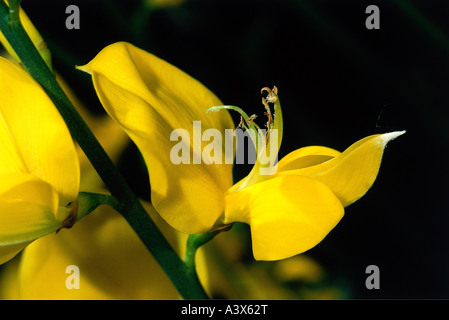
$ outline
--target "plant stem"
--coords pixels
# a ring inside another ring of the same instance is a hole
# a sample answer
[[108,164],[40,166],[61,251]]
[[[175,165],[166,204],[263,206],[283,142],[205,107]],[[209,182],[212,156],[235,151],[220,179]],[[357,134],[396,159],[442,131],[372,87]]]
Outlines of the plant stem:
[[186,265],[188,275],[197,282],[201,286],[196,270],[196,266],[195,259],[198,248],[214,238],[217,234],[222,231],[212,231],[210,232],[201,233],[195,234],[190,234],[187,240],[185,258],[185,267]]
[[25,68],[40,85],[51,99],[65,121],[73,137],[78,143],[111,193],[119,201],[118,210],[134,230],[168,276],[183,298],[188,299],[203,299],[208,297],[197,280],[196,272],[192,272],[179,257],[149,216],[129,186],[105,151],[58,84],[54,75],[43,60],[28,36],[19,19],[11,19],[9,8],[4,1],[0,0],[0,29],[20,59]]
[[190,234],[187,241],[185,257],[185,263],[188,269],[195,269],[195,258],[197,249],[215,237],[215,236],[222,231],[212,231],[210,232],[201,233],[195,234]]

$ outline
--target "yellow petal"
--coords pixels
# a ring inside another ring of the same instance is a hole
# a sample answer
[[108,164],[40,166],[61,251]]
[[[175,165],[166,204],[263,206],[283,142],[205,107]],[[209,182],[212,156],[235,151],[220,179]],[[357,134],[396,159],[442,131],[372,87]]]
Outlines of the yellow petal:
[[341,154],[339,152],[330,148],[319,146],[310,146],[298,149],[288,154],[279,161],[277,171],[278,172],[293,170],[312,166],[320,164],[333,158]]
[[[319,146],[310,146],[298,149],[288,154],[282,158],[274,169],[274,172],[280,173],[283,172],[317,165],[327,161],[339,155],[340,152],[330,148]],[[251,184],[251,174],[250,174],[231,187],[227,192],[233,192],[244,188]],[[279,175],[272,174],[270,175],[263,175],[258,177],[257,180],[253,178],[254,182],[267,180],[275,177]],[[254,174],[254,170],[261,170],[257,163],[253,168],[251,173]]]
[[[37,240],[26,248],[20,258],[19,266],[14,268],[16,272],[7,267],[8,273],[0,275],[0,299],[18,298],[23,299],[176,299],[181,297],[169,279],[133,231],[122,217],[110,207],[104,206],[99,208],[92,214],[82,219],[71,230],[62,230],[56,235],[51,235]],[[160,229],[176,249],[177,235],[162,219],[158,219],[153,209],[149,214],[154,218]],[[66,268],[71,265],[79,267],[79,289],[70,289],[66,288],[66,282],[72,272],[66,273]]]
[[17,300],[20,296],[18,283],[17,279],[18,267],[20,260],[18,257],[7,264],[3,265],[0,274],[0,300],[4,300],[6,299],[13,300]]
[[384,150],[388,142],[403,134],[405,131],[373,135],[360,140],[352,145],[342,153],[334,158],[320,164],[297,169],[290,167],[277,173],[277,175],[301,175],[310,177],[319,181],[327,185],[341,201],[343,206],[347,206],[359,199],[367,192],[374,182],[378,174]]
[[19,252],[23,250],[30,242],[23,242],[25,243],[20,243],[12,245],[4,246],[0,246],[0,265],[1,265],[15,257]]
[[73,141],[64,121],[51,101],[36,81],[27,73],[15,64],[0,57],[0,68],[2,75],[0,79],[0,94],[2,98],[0,104],[0,141],[2,145],[2,155],[0,159],[0,174],[9,173],[28,173],[36,175],[53,186],[60,196],[61,206],[76,199],[79,187],[79,166]]
[[[210,229],[223,210],[224,204],[224,193],[232,184],[232,164],[204,164],[205,158],[201,158],[201,164],[173,164],[170,158],[170,151],[179,141],[170,141],[171,133],[176,129],[182,129],[188,133],[187,148],[193,155],[193,121],[201,121],[201,134],[207,129],[216,129],[223,134],[226,128],[233,129],[234,125],[228,113],[206,114],[208,108],[222,104],[215,95],[196,80],[170,64],[150,54],[127,43],[121,42],[106,47],[87,65],[79,69],[91,73],[96,91],[104,107],[109,114],[128,134],[140,150],[148,167],[152,192],[151,196],[153,204],[162,217],[172,226],[178,230],[189,233],[201,232]],[[210,142],[201,142],[203,147]]]
[[58,221],[56,217],[56,213],[58,206],[58,195],[49,184],[31,175],[17,175],[1,175],[0,192],[0,246],[5,246],[28,242],[54,231],[58,229],[62,221]]
[[21,200],[38,205],[47,206],[54,212],[56,213],[59,205],[57,195],[51,186],[46,182],[33,175],[27,174],[4,174],[0,175],[1,180],[0,183],[0,201],[6,202],[16,200]]
[[343,216],[344,210],[339,200],[328,187],[321,183],[307,177],[300,176],[286,175],[261,182],[238,192],[230,193],[226,198],[226,209],[225,213],[226,223],[237,221],[249,223],[251,230],[253,253],[256,260],[280,260],[301,253],[315,246],[333,229]]

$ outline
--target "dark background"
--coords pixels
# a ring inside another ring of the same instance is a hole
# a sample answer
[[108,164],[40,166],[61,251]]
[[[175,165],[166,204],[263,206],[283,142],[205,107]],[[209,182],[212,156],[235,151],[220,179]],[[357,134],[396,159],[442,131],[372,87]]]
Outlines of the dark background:
[[[194,76],[220,97],[224,104],[238,105],[250,113],[262,114],[260,88],[277,85],[284,114],[284,139],[280,156],[302,146],[321,145],[343,150],[354,142],[367,135],[397,130],[407,130],[407,134],[388,144],[377,180],[370,191],[360,200],[346,209],[345,217],[326,239],[307,253],[323,265],[332,277],[344,280],[350,298],[449,298],[448,259],[448,197],[446,188],[449,132],[447,124],[449,101],[449,6],[446,1],[408,1],[254,0],[189,0],[178,6],[158,9],[148,14],[138,8],[139,1],[96,0],[24,1],[22,5],[47,42],[54,56],[55,69],[63,74],[81,99],[95,112],[101,114],[102,110],[88,78],[72,66],[86,64],[104,47],[116,41],[128,41],[155,54]],[[125,175],[140,196],[148,197],[146,178],[127,170],[127,157],[123,157],[120,163]],[[367,290],[365,286],[365,268],[372,263],[380,268],[380,290]],[[380,8],[380,30],[368,30],[365,26],[365,8],[373,3]],[[80,8],[80,30],[67,30],[65,9],[71,3]],[[246,170],[237,168],[235,174],[237,180]],[[128,156],[138,152],[130,146]]]

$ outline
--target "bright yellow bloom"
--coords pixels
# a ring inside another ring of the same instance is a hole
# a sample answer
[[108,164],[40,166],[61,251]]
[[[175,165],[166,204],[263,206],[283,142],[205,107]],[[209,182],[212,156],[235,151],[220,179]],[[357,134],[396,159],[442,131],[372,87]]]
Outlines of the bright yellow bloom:
[[[19,257],[7,264],[0,276],[0,299],[84,299],[179,299],[180,295],[169,279],[129,225],[115,210],[108,206],[102,206],[81,220],[68,232],[64,230],[57,234],[51,234],[37,240],[28,246]],[[185,237],[176,232],[164,222],[150,206],[146,206],[147,211],[175,249],[185,243]],[[203,283],[207,285],[207,274],[204,262],[204,258],[201,254],[198,258],[199,275]],[[68,266],[78,266],[79,273],[74,277]],[[72,288],[71,284],[79,283],[79,288]]]
[[[170,64],[128,43],[121,42],[105,47],[88,65],[79,68],[91,74],[96,91],[106,111],[125,130],[141,151],[149,171],[153,205],[163,218],[176,229],[188,233],[204,232],[217,227],[235,222],[244,222],[250,225],[254,257],[258,260],[274,260],[286,258],[308,250],[321,241],[335,226],[344,215],[344,207],[354,202],[366,193],[376,178],[385,146],[392,139],[404,132],[398,132],[369,136],[355,143],[342,153],[329,148],[316,146],[297,149],[282,159],[271,175],[261,175],[257,169],[263,167],[258,159],[253,170],[247,178],[232,187],[232,165],[212,163],[204,153],[199,153],[207,144],[203,140],[199,149],[193,136],[204,133],[207,129],[216,129],[220,132],[235,128],[226,110],[216,113],[205,113],[210,107],[223,105],[219,99],[199,82]],[[188,140],[182,140],[193,153],[193,158],[201,156],[201,164],[173,164],[170,157],[172,147],[171,132],[182,127]],[[269,92],[268,102],[275,103],[274,119],[269,120],[269,129],[277,129],[279,147],[282,136],[282,115],[275,90]],[[256,151],[268,149],[275,141],[268,139],[267,143]],[[201,121],[200,132],[195,132],[194,121]]]
[[76,199],[78,194],[80,171],[74,143],[64,121],[51,101],[40,86],[32,77],[16,64],[0,57],[0,143],[2,150],[0,157],[0,263],[6,262],[32,241],[67,225],[76,213]]
[[[174,165],[170,159],[170,149],[173,144],[169,139],[172,131],[178,128],[186,128],[192,137],[192,120],[202,120],[203,129],[214,128],[221,130],[235,128],[232,119],[227,113],[222,114],[218,113],[206,115],[205,111],[208,107],[221,104],[220,100],[197,81],[173,66],[127,43],[118,43],[108,47],[94,60],[88,65],[79,69],[91,72],[98,95],[109,114],[122,126],[141,151],[148,168],[152,189],[151,199],[155,208],[169,224],[179,231],[190,233],[202,232],[211,228],[224,209],[224,194],[232,185],[232,165]],[[135,125],[129,126],[133,121]]]
[[[50,234],[35,241],[24,249],[21,255],[8,263],[0,274],[0,299],[151,299],[176,299],[181,297],[169,279],[126,221],[110,206],[101,206],[88,216],[79,221],[67,232],[63,230],[57,234]],[[95,117],[87,111],[62,79],[58,80],[83,118],[97,137],[114,162],[130,140],[127,136],[109,116]],[[84,191],[104,193],[104,184],[82,151],[77,147],[81,170],[81,182],[80,189]],[[182,257],[187,235],[176,232],[159,217],[152,207],[144,203],[145,208],[164,235]],[[202,283],[207,287],[208,279],[203,253],[199,252],[197,259],[198,272]],[[69,289],[65,283],[75,281],[71,273],[67,273],[66,268],[73,265],[79,267],[79,289]]]

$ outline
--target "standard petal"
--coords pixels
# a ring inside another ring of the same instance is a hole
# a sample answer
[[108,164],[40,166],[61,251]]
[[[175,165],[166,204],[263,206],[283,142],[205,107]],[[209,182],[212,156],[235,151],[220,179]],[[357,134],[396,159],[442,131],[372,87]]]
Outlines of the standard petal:
[[378,174],[384,150],[388,142],[406,132],[404,131],[373,135],[360,140],[352,145],[341,154],[330,160],[320,164],[303,168],[279,172],[278,175],[302,175],[310,177],[319,181],[327,185],[341,201],[343,206],[347,206],[359,199],[367,192],[374,182]]
[[343,216],[344,210],[339,200],[327,186],[311,178],[300,176],[280,176],[254,185],[238,192],[228,194],[226,198],[226,223],[237,221],[249,223],[251,230],[253,253],[256,260],[280,260],[301,253],[315,246],[333,229]]
[[[156,209],[169,224],[181,232],[194,233],[208,230],[222,213],[224,206],[224,193],[232,184],[232,164],[204,164],[207,156],[203,154],[200,164],[192,164],[193,146],[195,141],[200,141],[201,147],[200,152],[209,142],[201,141],[203,132],[208,129],[217,129],[223,136],[225,129],[234,129],[233,123],[228,113],[206,114],[206,110],[213,106],[222,104],[217,97],[200,83],[177,68],[150,54],[127,43],[120,42],[109,46],[99,53],[95,59],[80,69],[91,73],[96,91],[105,109],[110,115],[128,134],[141,151],[148,168],[152,190],[152,201]],[[170,140],[172,132],[176,129],[180,129],[187,133],[186,148],[190,164],[173,164],[171,157],[171,148],[180,142]],[[200,134],[194,137],[193,121],[200,121]],[[225,151],[220,158],[224,161]]]
[[2,99],[0,105],[0,141],[2,145],[2,155],[0,159],[0,174],[7,173],[28,173],[36,175],[53,186],[60,196],[62,206],[76,199],[79,187],[79,165],[73,141],[64,121],[51,101],[36,81],[27,73],[15,64],[0,57],[0,69],[2,73],[0,80],[0,95]]
[[56,215],[58,204],[58,196],[55,190],[46,182],[40,179],[30,175],[17,174],[15,175],[1,175],[0,192],[0,245],[1,247],[28,242],[54,231],[58,229],[62,221],[57,220]]

